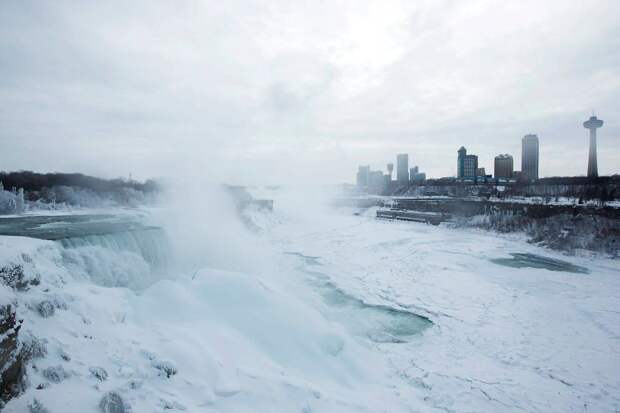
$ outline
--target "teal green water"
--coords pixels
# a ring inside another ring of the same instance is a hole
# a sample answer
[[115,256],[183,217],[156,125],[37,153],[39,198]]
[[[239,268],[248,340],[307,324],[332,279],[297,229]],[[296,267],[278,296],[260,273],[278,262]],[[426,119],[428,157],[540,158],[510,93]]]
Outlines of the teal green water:
[[552,271],[576,273],[581,274],[589,274],[590,272],[587,268],[575,265],[565,261],[560,260],[528,253],[511,253],[512,258],[501,258],[491,259],[491,262],[501,265],[516,268],[533,268],[544,269]]
[[329,309],[327,317],[342,324],[355,335],[364,336],[377,343],[406,343],[434,324],[431,320],[426,317],[401,309],[384,305],[370,304],[340,289],[331,281],[329,276],[315,269],[321,266],[320,257],[304,255],[298,252],[284,252],[297,257],[304,263],[298,268],[309,276],[308,282],[313,286]]

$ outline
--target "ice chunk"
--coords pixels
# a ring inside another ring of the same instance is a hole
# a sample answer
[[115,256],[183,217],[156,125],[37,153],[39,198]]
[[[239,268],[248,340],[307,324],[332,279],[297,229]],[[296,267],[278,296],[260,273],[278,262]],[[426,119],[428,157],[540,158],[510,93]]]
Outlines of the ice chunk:
[[41,282],[38,276],[28,276],[25,274],[23,265],[19,264],[9,264],[0,268],[0,279],[2,283],[16,290],[21,291],[29,290],[28,289],[30,285],[37,285]]
[[90,367],[89,370],[90,374],[99,380],[99,381],[103,381],[107,380],[108,376],[107,372],[104,368],[100,367]]
[[21,339],[22,345],[22,350],[27,358],[41,358],[47,356],[47,340],[45,339],[38,338],[27,332]]
[[70,376],[70,373],[64,370],[64,368],[60,365],[56,366],[52,366],[44,369],[42,373],[45,378],[54,383],[59,383]]
[[50,413],[50,411],[46,408],[35,398],[32,403],[28,405],[28,406],[30,413]]
[[159,370],[159,376],[165,375],[168,379],[169,378],[177,373],[177,369],[175,365],[170,361],[157,359],[153,359],[151,363],[153,367]]
[[131,408],[129,404],[124,400],[120,394],[115,391],[110,391],[103,396],[99,404],[100,409],[104,413],[131,413]]
[[66,303],[64,299],[58,296],[50,296],[50,297],[41,301],[36,305],[36,309],[41,316],[45,318],[52,317],[55,313],[55,309],[61,309],[65,310],[68,308]]
[[36,307],[38,312],[41,316],[41,317],[48,318],[53,316],[55,312],[55,307],[53,303],[51,301],[47,300],[42,300],[44,301],[39,302]]
[[62,360],[67,361],[71,361],[71,357],[65,350],[61,349],[59,351],[59,356],[60,356]]

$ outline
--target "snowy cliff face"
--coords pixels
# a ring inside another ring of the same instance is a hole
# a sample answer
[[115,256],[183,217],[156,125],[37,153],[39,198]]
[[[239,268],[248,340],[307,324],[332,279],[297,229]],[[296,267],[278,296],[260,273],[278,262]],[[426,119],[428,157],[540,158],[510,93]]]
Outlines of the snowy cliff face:
[[5,304],[0,309],[0,365],[2,368],[0,371],[0,382],[2,386],[0,390],[0,403],[3,403],[18,395],[24,389],[24,376],[23,361],[21,360],[17,338],[21,324],[15,319],[15,312],[10,304]]

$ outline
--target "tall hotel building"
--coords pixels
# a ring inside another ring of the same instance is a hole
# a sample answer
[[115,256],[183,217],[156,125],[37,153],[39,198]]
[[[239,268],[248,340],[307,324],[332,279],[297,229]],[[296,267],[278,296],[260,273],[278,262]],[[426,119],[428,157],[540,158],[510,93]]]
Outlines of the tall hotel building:
[[521,166],[522,179],[527,181],[536,180],[539,178],[539,138],[534,134],[527,134],[522,139],[522,168]]
[[468,155],[466,150],[463,146],[458,150],[457,167],[457,177],[460,179],[475,179],[478,167],[478,157],[475,155]]
[[408,184],[409,180],[408,154],[397,154],[397,163],[396,167],[397,171],[397,180],[399,184]]
[[513,157],[508,154],[499,154],[494,159],[494,174],[495,178],[505,179],[509,179],[513,177],[514,168]]

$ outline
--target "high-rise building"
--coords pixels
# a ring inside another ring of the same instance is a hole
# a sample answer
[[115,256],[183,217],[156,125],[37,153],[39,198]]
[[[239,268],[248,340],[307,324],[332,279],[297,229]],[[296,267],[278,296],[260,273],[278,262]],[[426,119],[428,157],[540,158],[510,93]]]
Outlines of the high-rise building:
[[597,129],[603,126],[603,121],[599,119],[595,116],[591,116],[588,120],[583,123],[584,128],[589,129],[590,133],[588,166],[587,175],[589,177],[598,177],[597,156],[597,136],[596,129]]
[[458,150],[457,167],[457,177],[460,179],[475,179],[478,167],[478,157],[475,155],[467,155],[467,151],[463,146]]
[[410,182],[421,183],[419,182],[425,181],[426,177],[425,173],[419,171],[419,166],[415,166],[409,169],[409,176]]
[[522,165],[521,170],[523,179],[529,181],[538,179],[539,175],[539,138],[534,134],[527,134],[522,139]]
[[358,167],[357,178],[357,186],[366,187],[368,186],[369,182],[370,166],[366,165],[367,166],[360,166]]
[[466,150],[464,146],[463,146],[458,150],[457,165],[457,178],[463,179],[464,175],[464,165],[466,154]]
[[370,171],[368,177],[368,186],[370,190],[374,193],[379,193],[383,192],[386,179],[385,181],[384,175],[382,171]]
[[389,163],[387,164],[388,180],[391,181],[394,168],[394,164],[393,163]]
[[478,167],[478,159],[477,155],[467,155],[465,158],[464,173],[464,177],[467,178],[475,178],[476,176],[477,171]]
[[409,179],[408,156],[408,154],[397,154],[397,181],[402,184],[408,183]]
[[510,179],[513,177],[514,169],[514,164],[513,157],[508,154],[499,154],[494,159],[494,174],[495,178],[504,179]]

